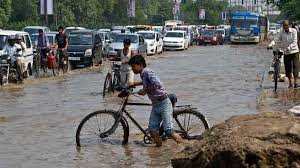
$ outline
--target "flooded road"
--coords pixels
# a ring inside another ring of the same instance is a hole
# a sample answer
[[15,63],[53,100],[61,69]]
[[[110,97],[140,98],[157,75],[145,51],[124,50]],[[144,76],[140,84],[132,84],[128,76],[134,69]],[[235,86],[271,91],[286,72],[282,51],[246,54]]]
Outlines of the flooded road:
[[[73,71],[69,74],[62,76],[27,80],[23,86],[11,86],[0,88],[0,168],[16,167],[29,168],[36,168],[45,167],[49,168],[100,167],[171,167],[170,160],[183,146],[177,145],[171,140],[166,142],[162,148],[155,148],[139,143],[142,139],[137,130],[131,125],[129,144],[124,146],[118,145],[99,145],[80,148],[76,148],[75,137],[76,130],[80,122],[87,114],[100,109],[118,109],[119,99],[115,96],[102,100],[102,88],[109,65],[96,68],[87,68]],[[284,111],[298,103],[295,99],[300,96],[296,90],[286,90],[286,83],[280,83],[279,93],[275,94],[272,90],[273,84],[267,75],[272,56],[271,51],[267,51],[263,45],[225,45],[221,46],[211,46],[193,47],[186,51],[180,52],[166,52],[160,55],[147,58],[148,66],[156,71],[170,93],[176,93],[179,99],[178,104],[191,104],[206,116],[211,126],[219,123],[234,115],[249,114],[264,111]],[[132,114],[143,126],[147,126],[150,108],[130,107]],[[140,99],[135,97],[133,100],[147,102],[147,98]]]

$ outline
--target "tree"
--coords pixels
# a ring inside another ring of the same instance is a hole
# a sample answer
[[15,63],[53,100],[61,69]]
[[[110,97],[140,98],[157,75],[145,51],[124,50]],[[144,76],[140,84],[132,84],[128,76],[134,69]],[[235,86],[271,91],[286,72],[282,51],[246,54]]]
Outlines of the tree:
[[0,10],[0,27],[2,28],[6,28],[7,26],[7,24],[11,15],[12,8],[11,10],[11,8],[12,0],[2,0],[0,3],[1,3]]

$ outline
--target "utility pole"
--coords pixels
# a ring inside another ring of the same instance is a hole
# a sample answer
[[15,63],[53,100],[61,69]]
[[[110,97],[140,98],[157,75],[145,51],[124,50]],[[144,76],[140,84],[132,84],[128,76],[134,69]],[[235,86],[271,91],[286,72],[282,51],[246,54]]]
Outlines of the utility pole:
[[47,0],[44,0],[44,6],[45,14],[45,18],[46,26],[48,26],[48,17],[47,4]]

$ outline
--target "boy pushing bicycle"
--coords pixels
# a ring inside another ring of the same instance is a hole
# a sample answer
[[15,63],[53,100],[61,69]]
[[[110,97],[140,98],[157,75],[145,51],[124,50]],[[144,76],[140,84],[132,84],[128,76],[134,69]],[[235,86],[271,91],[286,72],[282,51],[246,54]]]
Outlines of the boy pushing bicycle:
[[132,71],[136,74],[140,74],[142,81],[140,82],[134,82],[134,86],[143,85],[143,89],[138,92],[138,94],[143,96],[147,94],[152,103],[152,109],[149,120],[149,132],[153,140],[157,147],[162,146],[162,140],[159,135],[160,122],[162,122],[164,130],[166,136],[170,137],[178,143],[185,143],[186,141],[181,138],[179,134],[174,132],[173,130],[172,115],[173,111],[172,104],[164,87],[157,74],[151,69],[147,68],[145,58],[141,55],[137,55],[132,57],[131,57],[128,63],[132,67]]

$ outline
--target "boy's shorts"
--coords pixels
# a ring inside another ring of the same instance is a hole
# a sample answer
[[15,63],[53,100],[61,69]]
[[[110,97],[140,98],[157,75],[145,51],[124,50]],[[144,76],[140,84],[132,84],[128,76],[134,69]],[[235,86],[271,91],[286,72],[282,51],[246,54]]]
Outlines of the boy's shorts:
[[152,105],[152,109],[149,120],[149,130],[152,131],[158,132],[160,127],[161,121],[164,129],[164,131],[166,136],[170,137],[173,133],[173,125],[172,120],[173,110],[171,102],[169,98],[168,97],[164,99],[165,100],[154,102]]

